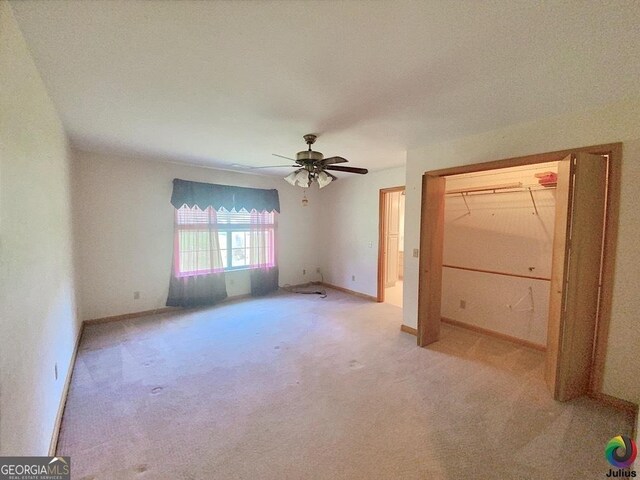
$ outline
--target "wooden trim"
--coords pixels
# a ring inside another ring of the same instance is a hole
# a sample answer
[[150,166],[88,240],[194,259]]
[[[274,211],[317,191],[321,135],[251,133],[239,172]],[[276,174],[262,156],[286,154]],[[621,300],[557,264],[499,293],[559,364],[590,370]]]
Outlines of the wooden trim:
[[493,337],[525,347],[537,350],[542,352],[546,352],[546,346],[508,335],[481,327],[445,317],[441,317],[441,321],[444,323],[469,330],[478,333]]
[[384,293],[385,289],[384,284],[385,270],[384,255],[386,239],[386,224],[385,219],[387,214],[386,209],[385,195],[389,193],[405,190],[405,186],[398,186],[394,187],[384,188],[379,190],[379,218],[378,253],[377,286],[377,296],[376,301],[380,303],[384,301]]
[[615,143],[574,148],[564,150],[504,159],[493,161],[463,165],[455,167],[426,171],[425,174],[431,176],[447,176],[489,170],[499,169],[520,166],[559,161],[572,154],[579,152],[583,152],[600,155],[611,155],[617,150],[621,151],[622,143]]
[[557,183],[553,235],[552,239],[551,278],[549,294],[549,306],[547,316],[547,346],[549,353],[546,358],[545,373],[545,381],[554,399],[558,400],[560,391],[560,380],[559,369],[562,345],[563,326],[563,297],[568,291],[565,284],[568,259],[568,234],[571,224],[571,208],[573,189],[573,171],[572,164],[573,154],[558,162],[557,171]]
[[373,301],[377,303],[377,297],[362,293],[345,288],[334,285],[324,282],[320,283],[327,288],[333,289],[339,291],[359,297],[364,299]]
[[66,405],[72,377],[75,366],[81,340],[84,330],[84,322],[81,322],[70,361],[59,405],[49,446],[48,456],[55,456],[64,412]]
[[612,144],[609,154],[609,171],[607,185],[607,197],[603,247],[603,256],[601,278],[601,288],[595,337],[594,356],[591,372],[590,388],[591,392],[602,392],[604,380],[604,369],[607,355],[609,328],[612,310],[613,286],[615,274],[615,265],[617,242],[621,183],[623,143]]
[[381,189],[379,192],[379,216],[378,255],[377,278],[377,296],[376,301],[380,303],[384,301],[385,296],[384,281],[385,270],[384,263],[384,257],[386,233],[386,224],[385,220],[386,214],[385,192]]
[[[588,396],[602,404],[627,412],[634,414],[636,417],[638,414],[638,405],[634,403],[600,392],[592,392],[588,394]],[[634,439],[635,437],[635,432],[634,433]]]
[[[209,307],[213,307],[217,305],[222,305],[228,302],[239,300],[242,300],[250,298],[260,298],[263,296],[259,296],[255,297],[250,293],[246,293],[248,294],[242,294],[228,297],[224,300],[219,303],[219,304],[212,305]],[[207,308],[207,305],[202,307]]]
[[84,320],[83,323],[86,324],[95,324],[112,322],[152,315],[166,313],[179,310],[179,307],[161,307],[156,309],[137,312],[113,316]]
[[439,340],[441,320],[442,276],[444,229],[444,218],[446,179],[442,177],[431,177],[423,175],[422,188],[419,265],[417,344],[423,347]]
[[[83,324],[95,324],[106,323],[136,318],[153,315],[179,311],[185,309],[182,307],[160,307],[156,309],[136,312],[119,315],[93,319],[84,320]],[[258,298],[253,296],[249,293],[226,297],[227,298],[220,302],[220,303],[208,306],[206,305],[195,307],[196,308],[205,308],[212,307],[216,305],[224,304],[226,302],[250,298]],[[316,282],[308,282],[308,283],[290,286],[293,288],[307,286]]]
[[402,324],[400,328],[401,331],[412,335],[417,336],[418,332],[416,328],[410,327],[406,325]]
[[540,277],[509,273],[496,271],[480,269],[465,267],[455,266],[446,264],[442,264],[443,267],[462,270],[476,272],[506,276],[511,277],[530,279],[537,280],[545,281],[549,281],[552,279],[545,277]]

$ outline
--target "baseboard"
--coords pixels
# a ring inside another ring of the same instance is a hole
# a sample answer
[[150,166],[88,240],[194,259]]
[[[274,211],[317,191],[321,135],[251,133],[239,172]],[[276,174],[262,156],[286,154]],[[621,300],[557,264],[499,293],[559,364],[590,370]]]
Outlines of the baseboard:
[[638,405],[628,401],[620,399],[616,397],[600,392],[591,392],[587,395],[591,398],[605,405],[613,407],[617,409],[631,413],[637,416],[638,414]]
[[412,335],[417,336],[417,329],[406,325],[402,324],[400,328],[401,331]]
[[352,295],[368,300],[372,301],[377,302],[377,297],[365,294],[358,292],[342,287],[341,287],[324,282],[321,282],[320,285]]
[[638,435],[638,421],[639,407],[637,404],[600,392],[590,392],[587,396],[604,405],[615,408],[622,411],[630,413],[634,416],[634,422],[632,428],[631,438],[636,439]]
[[95,324],[112,322],[152,315],[157,314],[166,313],[178,310],[178,307],[161,307],[156,309],[137,312],[113,316],[84,320],[83,323],[86,324]]
[[[224,304],[225,302],[232,301],[241,300],[251,298],[261,298],[259,297],[255,297],[250,293],[246,293],[248,294],[242,294],[228,297],[219,304]],[[214,306],[216,305],[211,305]],[[209,307],[204,307],[207,308]]]
[[441,317],[441,322],[462,328],[464,328],[479,333],[490,336],[522,346],[544,352],[546,352],[546,346],[501,333],[452,319],[444,317]]
[[81,322],[70,361],[61,396],[60,402],[55,421],[48,454],[50,456],[55,456],[64,412],[65,409],[73,373],[75,366],[80,344],[84,329],[84,322]]
[[[136,318],[158,314],[161,314],[179,311],[184,309],[181,307],[160,307],[155,309],[124,314],[99,318],[93,319],[88,319],[83,321],[83,324],[95,324],[106,323]],[[258,298],[253,296],[249,293],[247,293],[228,297],[220,303],[245,299],[248,298]],[[209,306],[203,306],[195,308],[209,308]]]

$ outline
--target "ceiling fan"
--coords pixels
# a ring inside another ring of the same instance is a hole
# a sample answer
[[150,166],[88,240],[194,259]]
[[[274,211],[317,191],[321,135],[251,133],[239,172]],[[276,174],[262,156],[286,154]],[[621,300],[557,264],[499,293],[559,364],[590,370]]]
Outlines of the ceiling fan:
[[295,159],[275,154],[273,155],[295,161],[296,165],[287,165],[298,169],[283,178],[292,185],[307,188],[312,182],[316,181],[321,189],[338,178],[327,171],[336,171],[361,174],[367,174],[368,170],[364,168],[341,166],[336,164],[349,162],[345,158],[337,156],[325,158],[321,152],[311,150],[311,145],[315,143],[317,136],[313,134],[308,134],[303,137],[308,146],[308,150],[304,150],[297,153]]

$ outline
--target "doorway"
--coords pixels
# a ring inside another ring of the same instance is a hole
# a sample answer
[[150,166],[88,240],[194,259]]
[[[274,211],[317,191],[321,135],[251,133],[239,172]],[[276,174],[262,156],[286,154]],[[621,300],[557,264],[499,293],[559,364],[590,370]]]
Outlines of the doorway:
[[379,241],[378,264],[378,281],[377,298],[378,302],[384,302],[402,308],[403,294],[404,248],[404,221],[405,199],[405,186],[380,189],[379,204]]
[[[597,395],[601,391],[603,370],[610,313],[620,179],[621,143],[531,156],[428,172],[423,177],[422,219],[421,224],[418,321],[418,345],[425,346],[438,340],[442,320],[443,270],[463,266],[443,263],[446,194],[459,194],[462,201],[470,199],[462,197],[475,189],[468,186],[459,192],[447,187],[447,179],[454,175],[469,174],[507,168],[542,165],[557,161],[557,173],[554,197],[554,228],[548,270],[537,278],[534,270],[515,273],[529,281],[549,281],[545,345],[540,345],[540,329],[533,331],[534,342],[546,349],[546,379],[553,396],[559,400],[567,400],[585,394]],[[508,299],[505,305],[520,313],[532,313],[532,304],[542,305],[539,287],[536,300],[534,291]],[[474,268],[484,274],[499,275],[513,273],[494,268]],[[493,185],[491,194],[514,185]],[[551,175],[540,175],[539,180],[550,182]],[[534,214],[536,209],[534,193],[530,192]]]

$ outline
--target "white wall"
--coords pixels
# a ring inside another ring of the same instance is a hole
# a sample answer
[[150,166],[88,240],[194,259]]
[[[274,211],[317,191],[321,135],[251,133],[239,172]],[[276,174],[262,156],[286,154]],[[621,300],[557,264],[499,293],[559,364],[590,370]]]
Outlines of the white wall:
[[[47,455],[55,421],[79,326],[75,314],[69,191],[69,164],[66,137],[7,1],[0,3],[0,455]],[[56,362],[58,367],[58,380],[53,376]]]
[[[320,279],[315,270],[318,265],[318,236],[317,213],[319,206],[317,184],[307,190],[308,206],[302,207],[303,188],[291,186],[281,178],[210,169],[165,162],[155,159],[74,151],[73,174],[74,219],[77,232],[77,264],[79,275],[79,303],[81,319],[92,319],[159,308],[165,306],[172,262],[173,244],[173,208],[170,203],[173,178],[249,187],[278,189],[282,212],[278,217],[277,241],[280,285],[301,283]],[[228,296],[247,294],[250,290],[248,270],[226,273]],[[140,291],[140,299],[134,300],[133,291]]]
[[[410,150],[407,157],[407,206],[405,222],[405,242],[407,251],[419,247],[421,176],[424,171],[577,147],[620,141],[624,142],[621,197],[612,318],[610,323],[609,346],[605,369],[604,392],[636,403],[640,402],[640,378],[629,373],[640,371],[640,326],[638,322],[640,307],[639,285],[640,257],[637,241],[640,236],[640,217],[637,205],[637,187],[640,177],[640,98],[634,98],[596,110],[565,115],[513,126],[453,141]],[[417,319],[418,259],[408,256],[405,261],[404,324],[416,328]]]
[[321,266],[324,280],[328,283],[372,296],[377,296],[378,229],[379,215],[379,189],[405,185],[405,167],[399,167],[390,169],[372,172],[364,176],[341,177],[339,181],[331,184],[320,192],[322,236],[321,253]]

